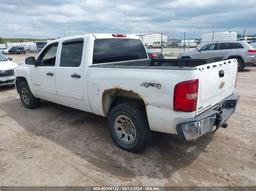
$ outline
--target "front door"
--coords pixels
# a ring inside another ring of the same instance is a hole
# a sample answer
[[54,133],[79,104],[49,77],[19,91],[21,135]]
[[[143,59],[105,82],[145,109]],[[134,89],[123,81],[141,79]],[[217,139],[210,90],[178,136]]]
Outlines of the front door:
[[56,57],[57,53],[58,43],[54,43],[49,45],[48,45],[38,57],[37,60],[38,65],[32,69],[31,76],[32,86],[38,96],[45,99],[51,99],[53,102],[55,97],[57,97],[56,92],[56,83],[55,85],[56,79],[56,67],[55,69],[56,61]]
[[207,59],[211,58],[216,57],[215,52],[216,54],[215,46],[214,42],[213,44],[210,44],[206,45],[199,50],[201,51],[198,55],[200,56],[197,58],[202,59]]

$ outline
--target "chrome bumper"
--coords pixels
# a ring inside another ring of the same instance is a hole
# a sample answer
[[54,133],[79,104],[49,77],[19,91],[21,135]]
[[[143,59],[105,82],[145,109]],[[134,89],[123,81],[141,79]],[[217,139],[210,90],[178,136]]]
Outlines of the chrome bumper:
[[203,135],[213,131],[214,127],[218,128],[224,126],[222,127],[226,126],[226,122],[230,116],[234,113],[239,97],[238,95],[234,94],[232,94],[232,95],[222,101],[213,107],[199,115],[193,118],[188,119],[183,122],[178,124],[176,127],[179,136],[183,139],[187,141],[195,140]]

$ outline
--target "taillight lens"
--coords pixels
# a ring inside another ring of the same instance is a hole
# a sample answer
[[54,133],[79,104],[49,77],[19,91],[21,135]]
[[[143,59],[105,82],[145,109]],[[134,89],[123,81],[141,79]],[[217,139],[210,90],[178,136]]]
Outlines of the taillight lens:
[[198,92],[198,88],[199,80],[197,79],[193,80],[186,81],[176,84],[174,91],[174,98],[173,103],[174,109],[175,111],[192,112],[196,110],[197,104]]
[[248,50],[248,53],[256,53],[256,50],[252,49]]

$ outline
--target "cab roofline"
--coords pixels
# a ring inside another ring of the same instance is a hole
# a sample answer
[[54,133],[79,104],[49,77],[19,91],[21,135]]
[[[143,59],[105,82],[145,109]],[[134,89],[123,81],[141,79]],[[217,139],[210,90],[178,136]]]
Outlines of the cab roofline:
[[129,34],[122,34],[126,36],[124,37],[115,37],[112,35],[120,34],[122,33],[89,33],[87,34],[77,35],[65,37],[56,39],[49,42],[50,43],[58,42],[61,41],[70,40],[76,38],[83,38],[88,35],[92,35],[93,36],[97,39],[108,39],[112,38],[110,39],[118,38],[123,39],[121,38],[128,39],[139,39],[139,37],[135,35]]

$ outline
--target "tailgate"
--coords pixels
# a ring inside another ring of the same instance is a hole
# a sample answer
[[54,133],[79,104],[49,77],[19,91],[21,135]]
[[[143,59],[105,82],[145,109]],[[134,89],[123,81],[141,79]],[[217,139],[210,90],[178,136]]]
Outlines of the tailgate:
[[196,67],[198,68],[199,84],[198,96],[197,109],[196,113],[197,115],[203,112],[221,101],[230,95],[234,92],[237,74],[237,61],[234,59],[230,60],[222,61],[203,65]]

